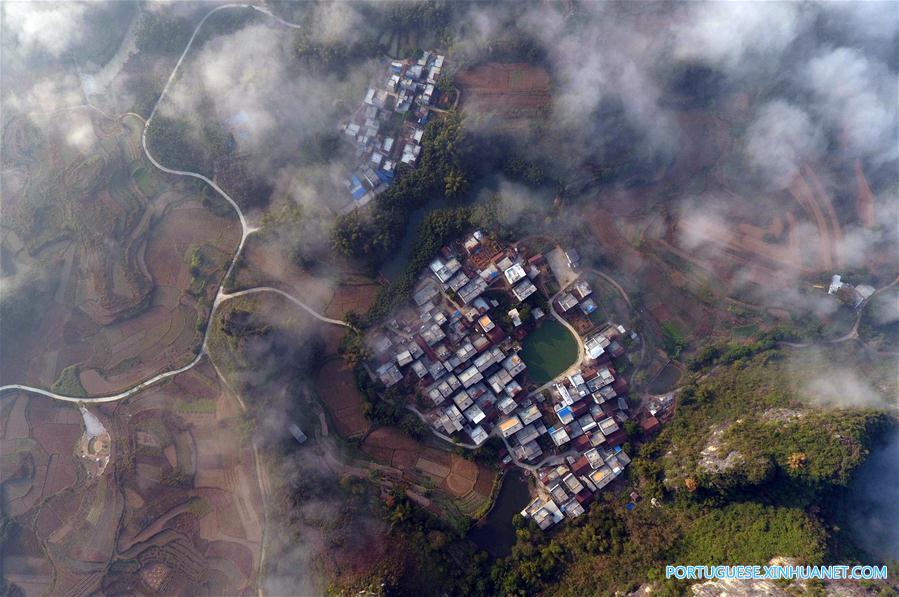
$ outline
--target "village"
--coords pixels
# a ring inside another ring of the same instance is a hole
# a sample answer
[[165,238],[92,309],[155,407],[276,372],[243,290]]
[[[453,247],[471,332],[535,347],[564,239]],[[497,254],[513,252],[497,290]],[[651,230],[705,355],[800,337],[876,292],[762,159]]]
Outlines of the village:
[[341,127],[346,139],[355,146],[356,165],[346,184],[352,198],[347,211],[363,206],[392,183],[399,163],[414,166],[420,154],[424,128],[428,121],[432,107],[438,100],[437,80],[444,66],[445,56],[425,50],[418,60],[390,61],[385,81],[380,88],[369,88],[361,105]]
[[[622,474],[630,459],[621,446],[628,440],[623,423],[634,418],[646,434],[657,432],[660,422],[654,415],[663,405],[634,414],[627,399],[629,386],[612,362],[625,356],[626,346],[638,337],[615,322],[594,322],[589,318],[597,309],[590,284],[578,273],[579,257],[574,249],[565,252],[557,247],[547,255],[500,244],[477,230],[470,235],[443,248],[419,278],[411,301],[371,334],[369,373],[387,388],[396,388],[407,399],[407,407],[418,415],[438,437],[472,450],[481,446],[492,436],[500,439],[505,447],[501,454],[505,466],[516,465],[534,474],[538,494],[522,513],[545,529],[565,519],[580,516],[596,495]],[[545,325],[563,325],[572,343],[576,342],[577,356],[549,381],[538,386],[531,378],[522,351],[531,333]],[[588,329],[582,336],[576,329]]]

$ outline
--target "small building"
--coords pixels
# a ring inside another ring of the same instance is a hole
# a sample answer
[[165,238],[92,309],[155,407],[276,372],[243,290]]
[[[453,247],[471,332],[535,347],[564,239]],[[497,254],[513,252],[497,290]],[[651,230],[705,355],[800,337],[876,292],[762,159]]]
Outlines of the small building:
[[562,401],[565,405],[571,405],[574,401],[567,387],[564,383],[556,383],[554,386],[559,394]]
[[584,315],[588,316],[597,310],[597,306],[592,298],[588,298],[581,302],[579,306]]
[[615,476],[611,468],[604,464],[603,464],[588,475],[589,480],[593,483],[597,490],[604,488],[607,485],[613,480]]
[[459,380],[464,388],[467,388],[482,380],[484,375],[473,365],[472,365],[459,374]]
[[465,391],[460,391],[454,395],[452,399],[455,405],[462,411],[470,407],[473,403],[470,397]]
[[574,416],[572,410],[568,405],[564,407],[559,409],[556,413],[560,421],[564,425],[570,423],[574,420]]
[[570,438],[565,428],[560,426],[559,428],[553,427],[549,429],[549,434],[551,438],[556,446],[561,446],[570,441]]
[[651,415],[641,420],[640,424],[642,432],[647,435],[653,434],[657,432],[660,428],[660,423],[658,419],[654,416]]
[[409,350],[403,350],[396,355],[397,365],[401,367],[406,365],[412,362],[413,358]]
[[619,426],[613,417],[609,417],[599,422],[599,428],[604,436],[608,437],[619,430]]
[[572,498],[570,501],[566,502],[562,508],[567,516],[572,519],[576,518],[584,514],[585,510],[583,506],[580,504],[576,498]]
[[577,250],[572,248],[565,251],[565,255],[568,265],[573,269],[577,268],[580,263],[580,256]]
[[564,503],[569,499],[569,497],[564,487],[561,483],[556,483],[553,487],[548,490],[550,494],[557,504]]
[[419,379],[423,379],[428,373],[428,370],[425,364],[421,360],[417,360],[413,362],[411,367],[413,371],[418,377]]
[[834,274],[830,285],[828,289],[828,294],[835,294],[842,288],[844,284],[841,280],[841,275]]
[[503,362],[503,368],[506,369],[511,377],[515,377],[526,369],[526,365],[517,353],[514,353],[506,358]]
[[485,419],[486,416],[482,409],[475,403],[464,411],[464,416],[473,424],[478,424]]
[[513,451],[519,460],[533,460],[544,453],[535,439],[525,444],[516,446],[513,447]]
[[495,393],[502,393],[507,384],[513,381],[509,371],[504,368],[499,370],[487,379],[487,382]]
[[592,293],[592,290],[588,283],[584,280],[580,280],[574,284],[572,292],[579,300],[583,300]]
[[516,284],[517,282],[526,277],[526,273],[521,264],[515,262],[512,266],[505,270],[504,275],[509,284],[512,285]]
[[536,292],[537,288],[529,279],[525,279],[513,288],[512,291],[515,296],[519,301],[523,301]]
[[499,422],[498,427],[503,437],[507,438],[524,428],[524,426],[517,415],[513,415]]
[[447,434],[451,434],[462,430],[464,418],[461,412],[455,405],[452,405],[446,409],[445,408],[444,415],[438,421],[441,427],[443,427]]
[[511,397],[513,397],[520,393],[523,389],[519,382],[513,379],[507,383],[504,389],[505,394]]
[[534,403],[527,408],[523,410],[518,414],[523,424],[528,425],[533,422],[539,420],[542,416],[538,407]]
[[531,424],[532,425],[527,425],[515,433],[515,438],[519,445],[523,446],[537,439],[540,434],[536,426]]
[[600,334],[589,337],[585,341],[585,350],[588,357],[592,359],[597,359],[605,353],[605,348],[610,345],[610,340],[606,337]]
[[477,445],[481,445],[488,439],[488,435],[484,429],[481,425],[478,425],[473,428],[469,434],[473,442]]
[[497,410],[503,414],[503,415],[507,415],[513,411],[517,407],[517,403],[510,397],[506,396],[497,403],[496,406]]
[[583,490],[583,484],[571,473],[566,474],[562,480],[571,492],[575,495],[579,493]]
[[402,380],[403,376],[395,364],[391,361],[380,366],[376,371],[379,379],[386,387],[390,387]]
[[308,438],[304,432],[300,428],[296,423],[292,422],[288,424],[288,429],[291,434],[294,438],[299,444],[304,444]]
[[578,304],[578,300],[570,293],[566,292],[558,299],[558,304],[562,312],[566,312]]
[[487,287],[487,282],[482,278],[478,276],[459,289],[457,294],[462,303],[467,305],[472,303],[478,296],[480,296]]

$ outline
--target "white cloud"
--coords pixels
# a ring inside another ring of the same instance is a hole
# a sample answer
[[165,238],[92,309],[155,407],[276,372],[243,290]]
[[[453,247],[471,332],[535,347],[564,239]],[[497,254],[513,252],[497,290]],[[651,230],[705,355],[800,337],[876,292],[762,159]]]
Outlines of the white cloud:
[[59,57],[83,39],[87,31],[85,20],[88,4],[79,2],[20,2],[4,2],[1,7],[4,34],[13,37],[20,50],[29,53],[35,50],[42,50],[55,57]]
[[824,51],[809,61],[805,70],[806,83],[815,96],[814,107],[839,135],[851,157],[873,157],[879,161],[896,158],[897,152],[895,135],[899,121],[897,117],[897,77],[878,61],[869,58],[854,48],[837,48]]
[[788,2],[722,2],[691,2],[686,18],[675,26],[675,58],[690,60],[700,60],[732,70],[744,67],[747,60],[753,56],[769,60],[774,59],[789,46],[805,25],[805,16],[801,4]]
[[746,151],[750,164],[761,171],[767,181],[777,188],[784,188],[789,185],[803,164],[819,157],[823,140],[821,132],[802,109],[782,100],[775,100],[762,106],[747,132]]

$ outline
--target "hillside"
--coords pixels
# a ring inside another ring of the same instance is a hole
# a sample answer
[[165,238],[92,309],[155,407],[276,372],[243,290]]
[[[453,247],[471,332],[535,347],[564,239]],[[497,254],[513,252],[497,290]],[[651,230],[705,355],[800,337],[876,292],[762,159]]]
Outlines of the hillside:
[[[852,411],[812,409],[791,388],[786,361],[779,351],[768,351],[753,357],[701,372],[680,392],[676,414],[657,437],[643,444],[632,464],[631,485],[591,509],[588,514],[549,538],[532,527],[520,526],[512,556],[494,566],[493,576],[499,591],[514,594],[610,594],[617,590],[634,590],[645,582],[662,582],[662,594],[687,588],[661,578],[665,564],[765,564],[775,557],[789,557],[804,563],[845,562],[858,552],[833,526],[833,513],[855,469],[863,462],[873,444],[895,423],[886,413],[875,410]],[[624,508],[632,488],[643,496],[632,511]]]

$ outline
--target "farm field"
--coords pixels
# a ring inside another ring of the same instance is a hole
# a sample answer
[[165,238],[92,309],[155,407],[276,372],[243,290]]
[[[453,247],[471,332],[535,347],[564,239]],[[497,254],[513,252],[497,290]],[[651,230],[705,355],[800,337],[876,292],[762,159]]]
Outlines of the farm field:
[[84,430],[77,407],[39,397],[14,396],[3,402],[2,454],[3,507],[11,521],[12,540],[4,549],[4,578],[27,590],[64,594],[97,591],[132,594],[139,592],[235,594],[235,587],[255,587],[263,520],[260,491],[251,444],[237,440],[241,409],[236,399],[222,389],[212,368],[207,362],[123,403],[90,409],[112,433],[112,461],[100,475],[84,474],[75,447]]
[[506,120],[511,121],[535,118],[549,108],[552,99],[549,74],[544,68],[524,63],[504,63],[492,62],[458,73],[455,80],[461,89],[463,110],[470,113],[483,114],[495,114]]
[[447,497],[435,494],[430,498],[418,502],[442,516],[452,515],[475,516],[488,506],[496,476],[496,472],[444,450],[423,445],[400,430],[392,427],[380,427],[367,435],[360,446],[361,450],[375,462],[395,469],[405,481],[423,489],[434,487]]
[[546,320],[524,340],[521,356],[526,365],[529,379],[538,385],[542,385],[550,381],[563,372],[577,360],[578,350],[577,340],[571,334],[569,330],[555,320]]
[[337,358],[328,361],[319,371],[316,383],[316,394],[327,410],[334,422],[338,435],[346,439],[363,436],[370,429],[370,424],[363,412],[363,399],[357,387],[353,372],[341,359]]
[[[140,125],[134,117],[112,120],[92,116],[95,129],[100,131],[96,151],[89,156],[50,148],[55,139],[25,138],[24,124],[15,121],[4,135],[4,171],[28,172],[39,167],[41,174],[31,178],[18,191],[4,194],[3,248],[9,251],[12,272],[33,270],[35,279],[54,283],[24,283],[13,300],[4,305],[11,324],[4,333],[2,381],[48,387],[58,381],[89,394],[115,393],[166,368],[189,361],[195,353],[200,335],[197,322],[204,321],[227,263],[240,237],[235,218],[217,216],[200,204],[196,187],[161,175],[142,156],[138,144]],[[66,188],[59,205],[35,220],[39,196]],[[200,256],[194,266],[187,257],[189,253]],[[8,342],[21,335],[14,351]],[[41,167],[45,161],[57,167]]]
[[233,280],[229,286],[229,292],[256,286],[272,286],[286,291],[331,318],[342,318],[349,312],[363,313],[373,304],[381,284],[355,271],[345,262],[331,262],[321,265],[315,273],[303,269],[290,259],[285,245],[258,235],[249,237]]

